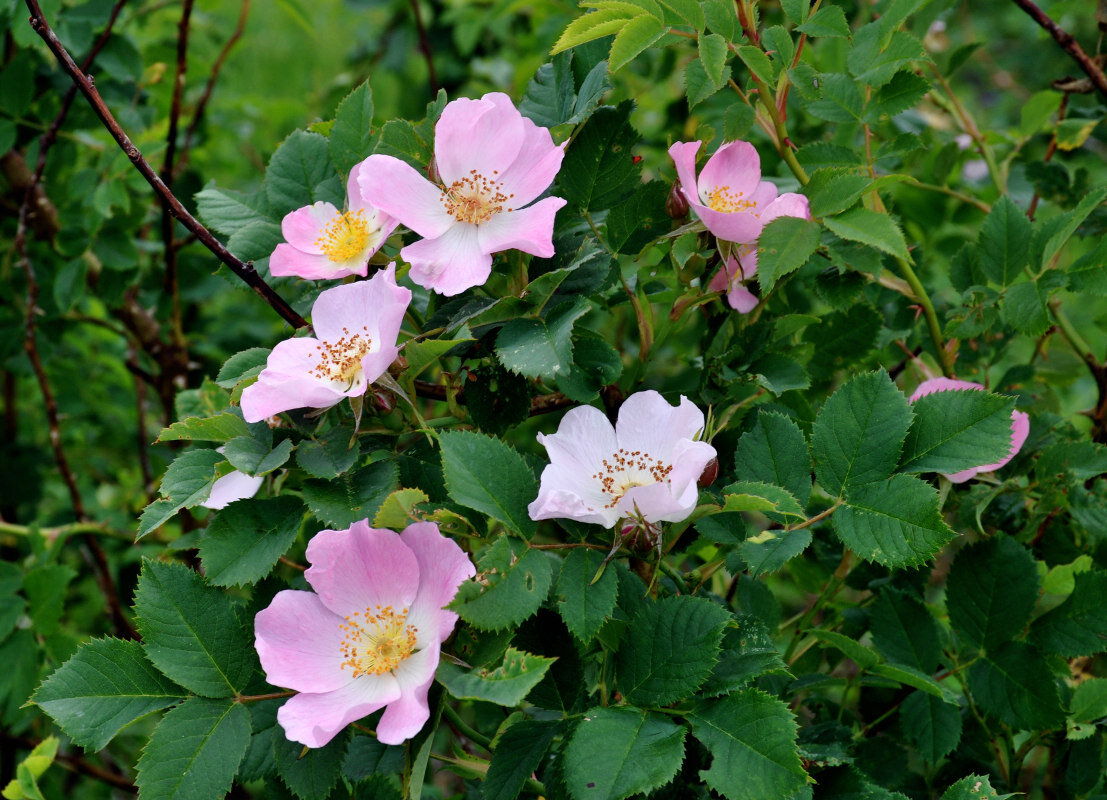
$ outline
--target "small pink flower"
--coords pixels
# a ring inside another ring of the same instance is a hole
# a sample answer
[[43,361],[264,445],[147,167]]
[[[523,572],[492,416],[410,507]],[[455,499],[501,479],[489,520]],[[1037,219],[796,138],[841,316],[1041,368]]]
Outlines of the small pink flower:
[[709,443],[693,440],[705,427],[703,413],[683,395],[679,406],[673,408],[657,391],[649,390],[633,394],[620,408],[617,425],[613,428],[604,413],[594,407],[582,406],[567,411],[554,435],[538,435],[538,441],[546,447],[551,463],[543,470],[538,497],[528,506],[531,519],[568,518],[613,528],[621,517],[647,522],[682,521],[694,510],[698,497],[697,480],[717,453]]
[[255,382],[243,391],[241,405],[245,421],[253,423],[287,410],[298,408],[328,408],[345,398],[358,396],[392,364],[398,354],[396,342],[400,326],[411,298],[411,291],[396,284],[394,263],[368,280],[337,286],[320,293],[312,308],[313,328],[319,338],[301,337],[281,341],[269,355],[266,367]]
[[711,233],[720,239],[741,244],[754,243],[767,222],[779,216],[798,216],[809,219],[808,200],[802,195],[788,193],[778,196],[778,190],[772,182],[761,180],[760,159],[756,150],[749,142],[737,141],[724,144],[708,160],[697,180],[695,164],[696,156],[702,142],[675,142],[668,151],[675,164],[683,193],[690,206]]
[[352,275],[365,276],[369,259],[383,244],[399,223],[365,200],[358,183],[358,176],[364,165],[364,161],[352,168],[347,183],[347,210],[342,212],[329,202],[320,201],[287,214],[282,221],[282,232],[286,241],[277,246],[270,258],[269,269],[274,276],[296,276],[308,279],[335,279]]
[[[727,301],[731,307],[741,313],[748,313],[756,307],[759,301],[757,297],[745,287],[746,281],[757,274],[757,243],[741,244],[733,251],[725,266],[717,272],[708,285],[708,291],[727,291]],[[807,198],[799,194],[786,193],[768,205],[760,216],[762,223],[767,224],[778,217],[787,216],[810,219]]]
[[[1008,455],[997,462],[967,469],[953,474],[942,474],[953,483],[965,483],[978,474],[997,470],[1010,461],[1019,451],[1027,439],[1029,432],[1029,416],[1024,412],[1013,410],[1012,417],[1010,449]],[[983,391],[984,387],[979,383],[943,378],[930,378],[919,385],[909,400],[913,402],[922,397],[934,393],[955,390],[972,390]]]
[[288,738],[312,748],[324,746],[349,723],[385,707],[377,729],[377,738],[385,744],[398,744],[418,733],[429,717],[427,693],[440,659],[441,644],[453,630],[458,615],[445,609],[462,583],[476,574],[473,564],[457,544],[440,533],[436,524],[423,522],[410,525],[401,533],[371,528],[367,519],[341,531],[322,530],[308,543],[307,558],[312,565],[303,576],[315,591],[283,590],[255,618],[255,646],[269,683],[299,692],[280,707],[277,717]]
[[[212,510],[220,510],[230,504],[239,500],[251,498],[255,495],[264,481],[264,477],[251,476],[238,470],[234,470],[215,481],[207,499],[199,505]],[[223,453],[226,447],[217,447],[216,452]]]
[[511,248],[542,257],[553,256],[552,234],[555,214],[567,201],[550,196],[528,206],[551,185],[560,168],[565,147],[554,145],[549,132],[521,115],[505,93],[488,93],[478,100],[458,99],[446,104],[435,128],[435,162],[441,186],[431,182],[406,163],[388,155],[371,155],[365,162],[358,181],[366,199],[424,238],[403,248],[400,255],[411,264],[410,276],[417,284],[446,296],[484,283],[491,272],[492,254]]

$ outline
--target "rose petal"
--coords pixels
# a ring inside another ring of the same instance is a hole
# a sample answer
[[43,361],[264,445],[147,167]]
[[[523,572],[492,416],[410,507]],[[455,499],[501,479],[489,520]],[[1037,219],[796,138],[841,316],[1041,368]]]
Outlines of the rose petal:
[[440,237],[423,239],[403,248],[400,255],[412,265],[408,276],[419,285],[447,296],[455,295],[466,289],[484,284],[491,273],[492,257],[481,248],[477,225],[465,223],[456,223]]
[[411,604],[408,622],[418,629],[419,644],[425,646],[432,641],[436,643],[446,639],[452,631],[457,619],[457,614],[442,608],[453,600],[460,585],[475,575],[476,570],[469,556],[452,540],[442,535],[436,524],[428,522],[411,524],[402,532],[401,539],[416,557],[420,577],[417,595]]
[[243,390],[241,403],[244,419],[251,423],[260,421],[281,412],[297,408],[326,408],[339,402],[345,396],[328,382],[324,382],[311,376],[310,372],[318,363],[318,341],[311,338],[292,338],[279,343],[269,355],[266,367],[259,376],[258,381]]
[[488,93],[478,100],[463,98],[456,99],[447,104],[435,126],[435,161],[444,186],[448,187],[453,183],[475,172],[488,180],[497,179],[499,173],[504,173],[514,162],[522,147],[527,136],[522,116],[504,93]]
[[565,143],[559,146],[554,144],[548,129],[536,125],[528,119],[523,118],[525,138],[519,153],[510,167],[499,175],[503,193],[510,196],[511,206],[517,209],[529,203],[543,193],[550,186],[560,169],[564,156]]
[[429,710],[427,695],[440,659],[440,648],[437,640],[431,647],[414,653],[400,664],[394,672],[395,678],[401,689],[401,697],[389,703],[378,724],[376,731],[378,740],[385,744],[397,745],[415,736],[429,720]]
[[300,208],[289,213],[282,220],[282,233],[287,243],[301,252],[318,255],[324,253],[317,243],[324,228],[340,215],[340,211],[329,202],[319,201],[312,205]]
[[343,620],[325,607],[316,594],[307,591],[283,590],[275,595],[269,606],[255,615],[255,646],[268,682],[273,685],[305,692],[319,693],[337,690],[353,680],[351,672],[340,667],[344,659],[341,646],[344,636],[341,626]]
[[528,512],[532,520],[555,519],[573,519],[585,523],[598,524],[611,529],[619,519],[619,512],[613,508],[606,508],[606,498],[598,493],[595,480],[589,489],[569,489],[559,488],[569,482],[563,478],[558,478],[565,471],[548,464],[542,474],[542,480],[537,498],[528,505]]
[[429,181],[408,164],[394,157],[375,153],[366,159],[358,175],[357,180],[363,199],[423,237],[439,237],[455,224],[455,220],[445,209],[442,190]]
[[977,383],[940,377],[929,379],[920,384],[910,398],[911,403],[922,397],[933,393],[953,390],[983,390],[984,388],[981,384]]
[[705,424],[703,412],[685,397],[681,396],[679,406],[673,407],[657,391],[649,390],[632,394],[621,407],[615,431],[619,447],[629,451],[640,451],[670,464],[674,447],[680,440],[691,439],[703,431]]
[[765,224],[780,217],[795,217],[810,220],[809,200],[806,196],[794,193],[786,193],[778,196],[759,212],[762,220]]
[[497,214],[485,223],[476,226],[480,250],[489,254],[511,249],[517,249],[536,256],[547,258],[555,254],[552,241],[555,213],[568,202],[559,197],[548,197],[525,209]]
[[[697,184],[697,191],[700,201],[706,205],[710,193],[718,188],[728,187],[730,194],[749,196],[754,194],[761,182],[760,159],[756,149],[750,143],[743,141],[734,141],[722,145],[708,160],[700,174]],[[772,194],[775,198],[775,186]]]
[[307,546],[307,558],[312,565],[303,575],[326,607],[341,617],[389,606],[397,613],[410,606],[416,596],[420,580],[417,558],[394,531],[369,528],[368,521],[360,521],[347,530],[322,530],[313,537]]
[[264,481],[264,477],[254,477],[237,470],[235,470],[215,480],[208,498],[199,505],[214,510],[219,510],[238,500],[250,498],[254,496]]
[[690,201],[690,206],[711,233],[720,239],[736,243],[747,243],[755,241],[760,234],[765,224],[752,210],[739,212],[720,212],[701,204]]
[[301,252],[288,244],[282,243],[277,245],[269,261],[269,270],[272,275],[280,277],[293,276],[311,280],[332,280],[352,275],[363,276],[367,274],[368,257],[355,259],[348,262],[334,262],[327,256]]
[[702,142],[697,141],[693,142],[676,142],[669,148],[668,152],[675,165],[682,192],[689,203],[702,205],[698,192],[695,167],[696,157]]
[[289,699],[278,709],[277,718],[288,739],[315,748],[324,746],[348,724],[368,715],[400,697],[400,689],[396,677],[386,673],[382,675],[363,675],[337,690],[324,693],[300,693]]

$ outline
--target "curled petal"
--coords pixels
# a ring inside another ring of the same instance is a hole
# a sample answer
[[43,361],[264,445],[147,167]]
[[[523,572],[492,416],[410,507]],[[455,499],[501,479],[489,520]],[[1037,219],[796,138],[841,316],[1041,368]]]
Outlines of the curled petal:
[[598,524],[611,529],[616,523],[620,515],[616,509],[606,507],[607,499],[593,486],[567,489],[557,488],[570,483],[570,478],[565,475],[566,471],[551,464],[544,469],[538,496],[528,507],[528,512],[532,520],[555,519],[571,519],[586,523]]
[[423,237],[441,237],[456,221],[445,209],[442,190],[429,181],[408,164],[394,157],[375,153],[362,162],[357,179],[363,199]]
[[417,284],[447,296],[452,296],[472,287],[481,285],[486,282],[491,272],[492,257],[481,248],[477,224],[457,223],[442,235],[435,238],[425,238],[403,248],[400,255],[412,265],[408,276]]
[[765,224],[780,217],[794,217],[811,220],[808,197],[795,193],[784,193],[779,196],[760,212],[761,219]]
[[675,165],[682,192],[690,205],[702,205],[698,192],[696,177],[696,156],[703,142],[697,141],[693,142],[676,142],[669,148],[668,152]]
[[317,693],[334,691],[351,682],[353,673],[341,669],[343,658],[341,646],[344,636],[341,626],[343,620],[325,607],[315,593],[296,590],[283,590],[275,596],[269,606],[255,615],[255,646],[268,682],[273,685],[299,691]]
[[540,257],[549,258],[555,253],[552,240],[555,213],[568,202],[559,197],[548,197],[527,208],[498,214],[485,223],[476,226],[480,250],[489,254],[515,248]]
[[618,446],[629,451],[641,451],[671,463],[671,456],[677,443],[686,439],[691,439],[703,432],[705,421],[702,411],[684,396],[678,406],[674,408],[657,391],[649,390],[632,394],[620,408],[616,431]]
[[417,594],[420,578],[417,558],[402,541],[400,535],[392,531],[369,528],[367,521],[361,521],[345,531],[322,530],[309,542],[306,555],[312,566],[303,575],[326,607],[341,617],[379,607],[390,607],[397,613],[411,605]]
[[336,690],[323,693],[301,693],[292,697],[278,709],[277,719],[288,739],[315,748],[324,746],[348,724],[376,711],[399,698],[401,693],[397,680],[393,675],[386,673],[381,675],[364,675]]

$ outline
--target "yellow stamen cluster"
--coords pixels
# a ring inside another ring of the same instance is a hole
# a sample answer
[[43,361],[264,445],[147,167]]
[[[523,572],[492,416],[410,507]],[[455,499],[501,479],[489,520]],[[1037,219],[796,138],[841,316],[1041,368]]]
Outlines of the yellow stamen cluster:
[[362,370],[362,358],[372,350],[372,339],[365,334],[368,330],[366,326],[362,326],[362,332],[351,334],[348,328],[344,327],[342,337],[332,342],[318,341],[316,351],[319,362],[309,373],[316,378],[345,384],[349,387],[353,386]]
[[602,469],[591,477],[599,481],[604,494],[612,498],[605,508],[613,508],[631,487],[657,484],[667,479],[673,467],[639,450],[629,451],[621,447],[608,459],[602,459]]
[[729,185],[714,187],[707,195],[707,206],[714,210],[725,213],[745,212],[756,208],[756,201],[743,199],[744,192],[733,193]]
[[348,261],[356,257],[366,249],[373,234],[369,222],[365,219],[363,209],[344,213],[334,218],[325,226],[315,243],[332,262],[340,263]]
[[416,644],[417,628],[407,625],[408,608],[396,613],[391,606],[377,607],[347,616],[341,628],[345,636],[340,646],[343,659],[340,667],[352,669],[354,678],[367,674],[378,675],[394,670],[413,653]]
[[[512,211],[511,207],[504,206],[515,194],[504,195],[500,190],[500,181],[496,178],[488,179],[473,169],[468,175],[455,181],[443,191],[441,198],[447,212],[460,222],[475,224],[486,222],[497,214]],[[499,175],[498,171],[493,171],[493,176]]]

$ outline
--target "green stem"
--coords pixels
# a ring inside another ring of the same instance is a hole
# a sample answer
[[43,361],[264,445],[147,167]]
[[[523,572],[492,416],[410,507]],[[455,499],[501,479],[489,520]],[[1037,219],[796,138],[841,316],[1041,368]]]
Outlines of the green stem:
[[63,536],[68,536],[78,534],[97,534],[129,541],[133,541],[133,536],[129,533],[110,528],[100,523],[88,522],[77,522],[50,528],[31,526],[26,526],[0,521],[0,533],[5,533],[17,536],[29,536],[35,533],[39,533],[51,541]]
[[457,729],[460,733],[490,752],[492,752],[491,743],[491,739],[475,730],[470,726],[461,718],[460,714],[447,703],[443,703],[443,713],[447,718],[452,726]]
[[946,348],[940,325],[932,302],[925,288],[910,264],[906,259],[897,258],[896,261],[903,276],[911,288],[923,310],[924,317],[944,375],[949,379],[955,376],[952,356]]
[[1050,305],[1059,330],[1064,338],[1070,345],[1087,363],[1098,366],[1099,363],[1091,347],[1076,329],[1062,308],[1059,300],[1053,300]]

